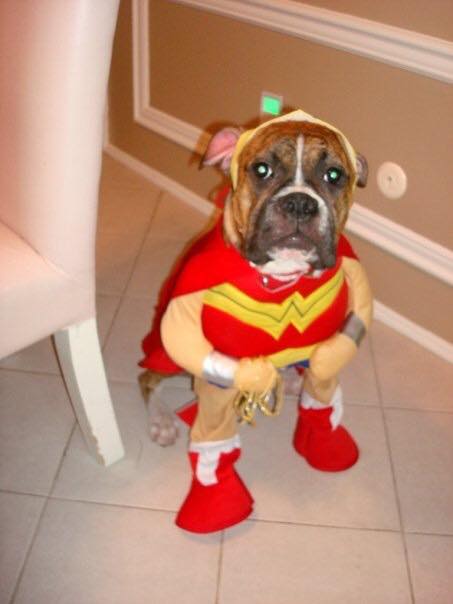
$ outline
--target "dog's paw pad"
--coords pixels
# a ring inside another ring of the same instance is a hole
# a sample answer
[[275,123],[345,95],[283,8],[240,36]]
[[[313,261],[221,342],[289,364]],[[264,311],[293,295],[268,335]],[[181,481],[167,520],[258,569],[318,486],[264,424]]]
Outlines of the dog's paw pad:
[[179,431],[174,416],[163,415],[154,416],[150,421],[149,428],[150,437],[152,441],[155,442],[161,446],[168,446],[174,444],[179,434]]

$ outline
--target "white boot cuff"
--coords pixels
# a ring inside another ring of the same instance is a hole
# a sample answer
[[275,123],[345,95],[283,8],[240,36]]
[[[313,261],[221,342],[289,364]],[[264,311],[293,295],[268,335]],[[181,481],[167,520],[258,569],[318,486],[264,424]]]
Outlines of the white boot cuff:
[[220,441],[191,442],[189,446],[189,452],[198,453],[198,459],[195,474],[200,483],[206,486],[212,485],[218,482],[216,474],[221,453],[230,453],[240,447],[240,439],[238,434],[232,438]]
[[333,430],[340,424],[343,414],[343,400],[341,387],[338,385],[333,395],[330,405],[327,405],[315,399],[305,390],[303,391],[300,402],[301,407],[305,409],[319,409],[332,408],[333,410],[330,416],[330,422]]

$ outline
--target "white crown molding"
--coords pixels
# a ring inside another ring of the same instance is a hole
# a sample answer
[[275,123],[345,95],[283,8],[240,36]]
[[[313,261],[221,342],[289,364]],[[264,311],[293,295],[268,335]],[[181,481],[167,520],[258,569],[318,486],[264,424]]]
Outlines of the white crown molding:
[[144,163],[109,142],[104,147],[104,152],[125,166],[159,187],[169,192],[183,201],[188,205],[207,216],[212,215],[216,209],[213,203],[208,201],[184,186],[155,169]]
[[246,22],[282,33],[298,37],[359,55],[450,83],[453,82],[453,43],[442,39],[397,27],[347,14],[288,0],[171,0],[172,2],[189,6]]
[[[212,215],[216,210],[213,204],[207,201],[192,191],[132,156],[111,144],[107,144],[103,150],[113,158],[159,187],[169,192],[206,216]],[[416,324],[378,301],[374,302],[374,317],[403,335],[409,338],[449,362],[453,362],[453,344],[441,338],[435,334]]]

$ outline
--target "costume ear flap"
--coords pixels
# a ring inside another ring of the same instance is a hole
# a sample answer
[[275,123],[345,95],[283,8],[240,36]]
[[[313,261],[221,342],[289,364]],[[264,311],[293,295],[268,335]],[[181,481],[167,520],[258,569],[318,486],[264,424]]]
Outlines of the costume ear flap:
[[216,133],[211,139],[204,155],[201,161],[201,166],[210,166],[219,165],[223,172],[228,174],[230,167],[232,157],[238,140],[242,132],[241,128],[227,127]]
[[356,157],[357,183],[357,186],[362,188],[366,186],[368,178],[368,163],[365,157],[361,154],[357,152]]

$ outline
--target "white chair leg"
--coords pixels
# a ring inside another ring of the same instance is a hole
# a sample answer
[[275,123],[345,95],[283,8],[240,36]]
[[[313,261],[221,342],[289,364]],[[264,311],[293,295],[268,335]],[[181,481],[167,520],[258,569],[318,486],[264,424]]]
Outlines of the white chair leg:
[[54,340],[66,384],[78,421],[89,449],[101,463],[107,466],[121,459],[124,455],[124,450],[115,415],[108,387],[97,329],[96,320],[93,318],[55,333]]

